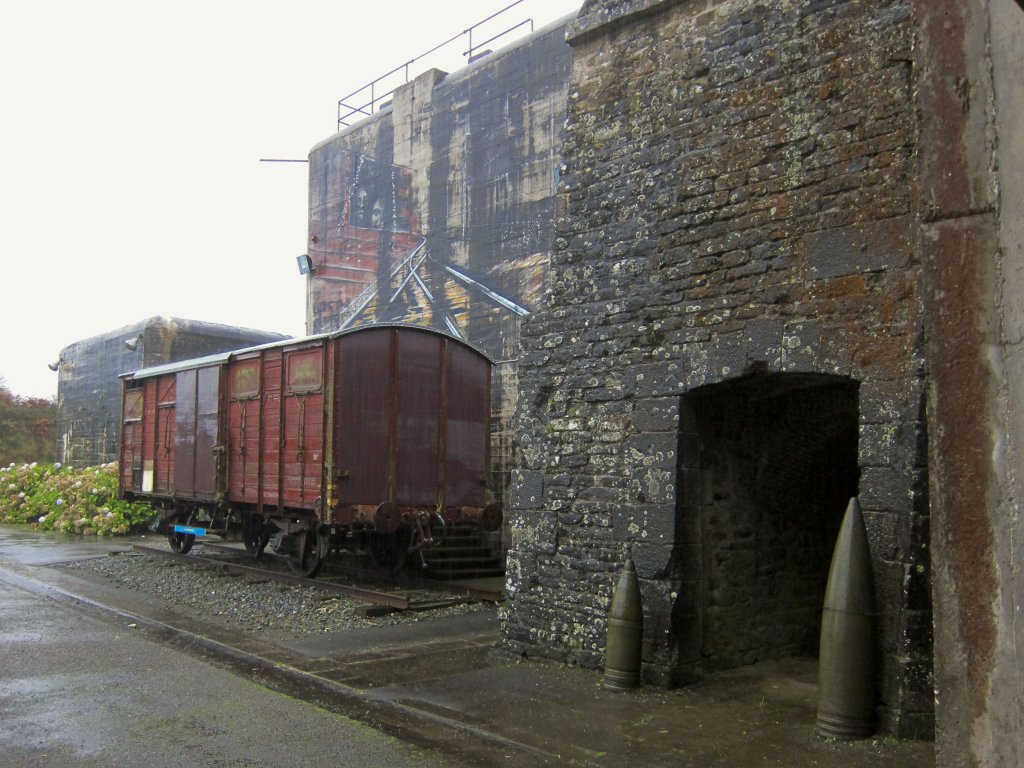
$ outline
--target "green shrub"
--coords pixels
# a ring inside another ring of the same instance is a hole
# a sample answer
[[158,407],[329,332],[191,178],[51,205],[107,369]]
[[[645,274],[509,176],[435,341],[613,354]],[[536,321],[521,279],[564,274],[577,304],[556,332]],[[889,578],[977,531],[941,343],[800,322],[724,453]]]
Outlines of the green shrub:
[[30,524],[37,529],[89,535],[123,535],[146,528],[157,512],[148,504],[117,499],[118,480],[116,463],[82,469],[63,467],[58,463],[47,465],[32,463],[0,467],[0,522]]

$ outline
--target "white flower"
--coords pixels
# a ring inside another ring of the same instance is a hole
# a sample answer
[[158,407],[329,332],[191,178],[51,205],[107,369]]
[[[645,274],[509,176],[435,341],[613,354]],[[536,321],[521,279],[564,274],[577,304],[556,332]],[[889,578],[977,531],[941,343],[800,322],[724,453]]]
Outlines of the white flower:
[[37,464],[37,462],[32,462],[32,463],[28,465],[30,469],[32,469],[36,468]]
[[26,494],[24,493],[26,492],[20,492],[18,496],[19,499],[24,499]]
[[94,495],[98,495],[100,493],[99,489],[98,489],[94,487],[94,488],[91,489],[91,493]]
[[55,462],[53,466],[54,466],[55,469],[60,469],[62,466],[61,462]]
[[13,491],[17,489],[17,485],[12,483],[8,485],[8,490]]
[[113,517],[113,513],[111,511],[107,511],[106,515],[104,516],[107,518],[109,518]]
[[45,521],[47,516],[46,515],[42,515],[41,517],[40,515],[38,522],[41,524]]

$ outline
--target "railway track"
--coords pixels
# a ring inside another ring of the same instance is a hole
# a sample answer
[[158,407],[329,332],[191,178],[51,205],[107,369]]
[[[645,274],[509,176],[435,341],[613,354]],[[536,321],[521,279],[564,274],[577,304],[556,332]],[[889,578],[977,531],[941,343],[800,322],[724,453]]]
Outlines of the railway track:
[[[141,545],[133,545],[132,550],[138,553],[165,558],[186,564],[226,571],[252,577],[277,581],[299,586],[311,587],[324,592],[357,599],[373,605],[396,611],[427,611],[473,601],[500,602],[504,597],[497,591],[424,579],[402,578],[397,591],[389,591],[369,588],[348,583],[342,583],[336,578],[304,578],[270,568],[261,568],[236,562],[230,558],[253,557],[248,553],[235,547],[204,541],[203,548],[222,552],[226,557],[213,557],[195,553],[179,554],[169,550]],[[402,589],[426,590],[449,593],[453,597],[440,599],[412,600],[400,593]]]

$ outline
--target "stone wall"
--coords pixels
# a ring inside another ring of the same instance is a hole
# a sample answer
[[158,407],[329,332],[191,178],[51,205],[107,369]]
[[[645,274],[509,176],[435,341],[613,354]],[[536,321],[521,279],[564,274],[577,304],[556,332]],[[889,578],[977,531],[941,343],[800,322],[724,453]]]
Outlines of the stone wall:
[[[756,400],[762,385],[798,394],[807,381],[856,393],[856,487],[868,526],[877,591],[881,727],[892,734],[928,734],[933,724],[921,272],[915,257],[918,200],[912,23],[909,2],[705,0],[587,2],[568,31],[573,53],[555,247],[543,309],[524,321],[517,436],[522,456],[512,498],[513,547],[508,564],[511,600],[502,624],[508,650],[598,667],[603,661],[606,613],[614,579],[628,549],[637,563],[644,599],[644,680],[662,685],[684,682],[705,673],[705,599],[716,575],[705,567],[704,519],[724,462],[684,444],[709,434],[691,408],[691,398],[737,382]],[[823,425],[809,418],[792,438],[814,440]],[[813,502],[834,508],[846,501],[818,495]],[[756,432],[771,434],[771,417],[762,417]]]

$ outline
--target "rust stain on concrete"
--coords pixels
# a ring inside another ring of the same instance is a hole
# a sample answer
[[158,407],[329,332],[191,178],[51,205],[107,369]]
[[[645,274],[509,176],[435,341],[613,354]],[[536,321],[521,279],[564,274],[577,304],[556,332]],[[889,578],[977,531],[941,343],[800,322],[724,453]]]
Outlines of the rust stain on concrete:
[[931,342],[934,360],[943,361],[930,369],[936,396],[934,407],[941,413],[942,427],[934,436],[933,470],[937,475],[934,487],[938,488],[940,516],[934,529],[943,539],[951,578],[946,586],[955,592],[949,597],[955,609],[974,717],[985,712],[989,679],[995,657],[997,629],[990,608],[999,587],[992,557],[994,544],[986,497],[994,486],[992,458],[993,441],[988,421],[993,383],[983,352],[991,340],[983,310],[986,296],[991,295],[991,276],[986,274],[979,254],[988,253],[987,220],[981,216],[974,222],[951,223],[938,228],[930,259],[931,283],[928,311],[932,319]]

